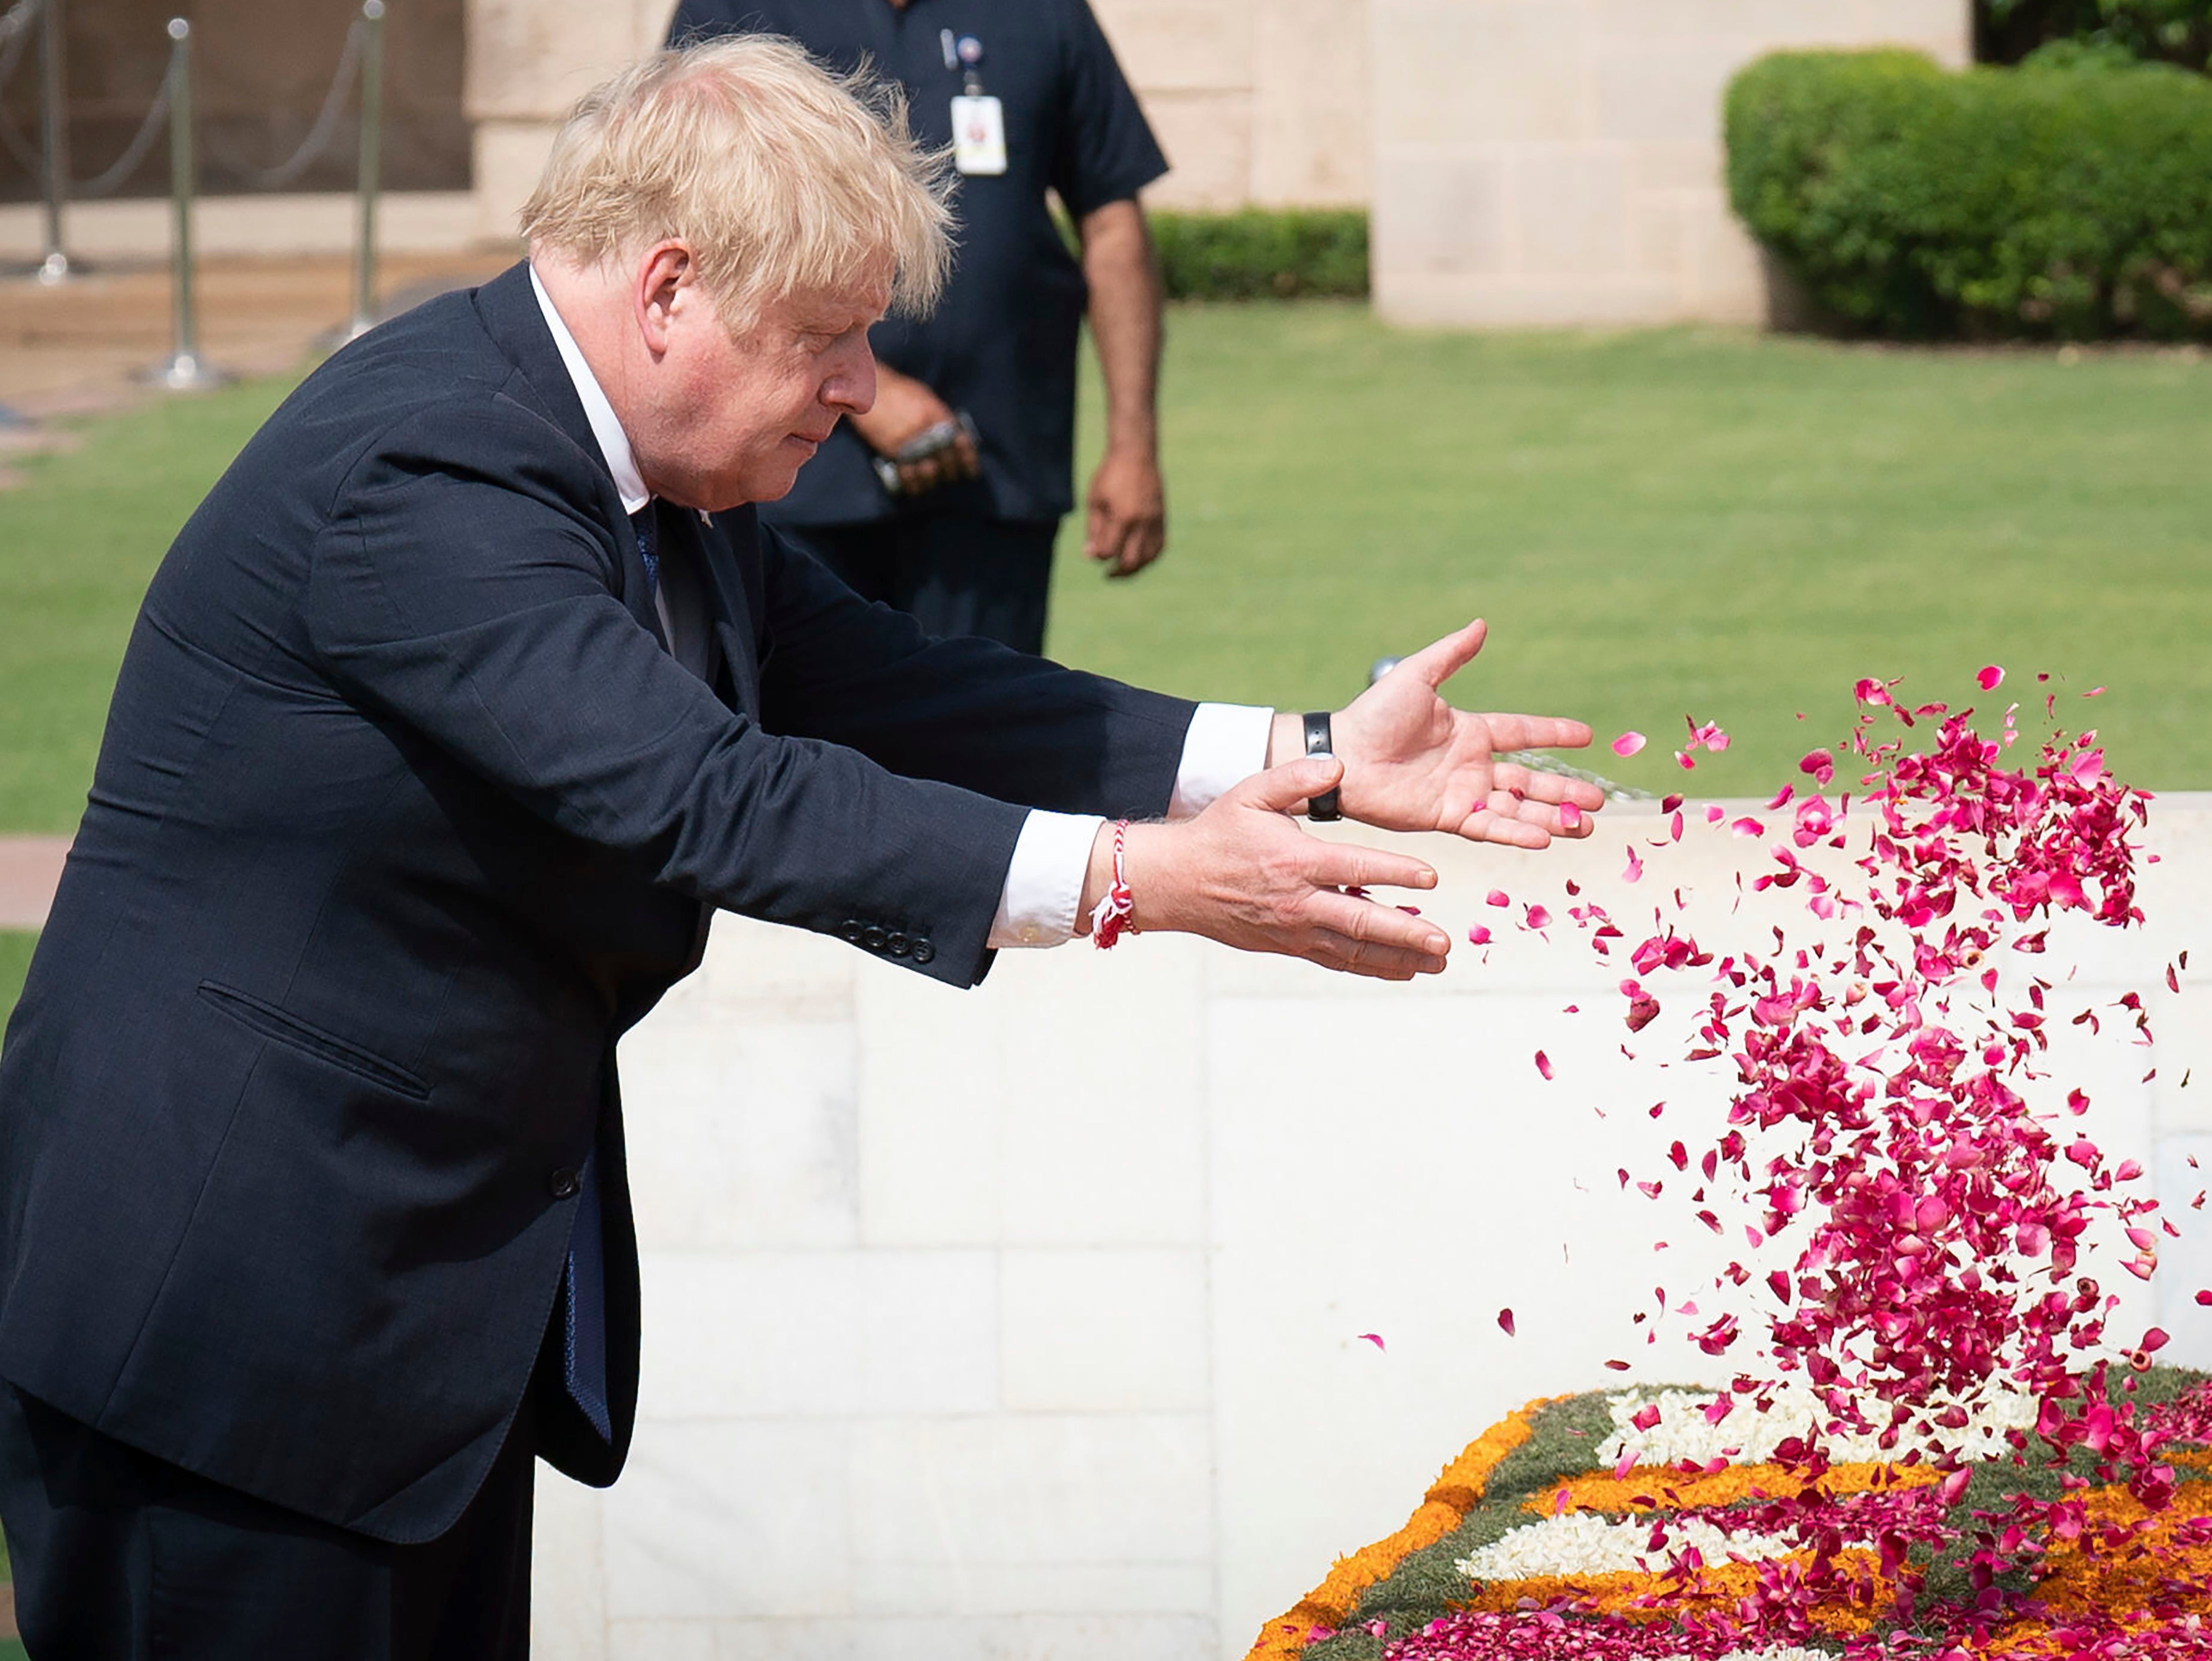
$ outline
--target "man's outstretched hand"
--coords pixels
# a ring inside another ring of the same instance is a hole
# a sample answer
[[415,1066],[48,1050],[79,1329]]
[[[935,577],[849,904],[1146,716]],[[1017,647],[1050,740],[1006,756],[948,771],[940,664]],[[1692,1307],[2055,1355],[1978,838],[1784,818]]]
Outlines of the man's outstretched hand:
[[[1560,806],[1570,803],[1584,816],[1603,806],[1603,791],[1595,784],[1495,759],[1499,753],[1540,748],[1583,748],[1593,739],[1586,723],[1559,717],[1461,711],[1441,697],[1442,684],[1480,653],[1487,627],[1479,619],[1401,661],[1332,720],[1334,751],[1345,767],[1340,806],[1344,817],[1380,828],[1407,831],[1441,831],[1473,840],[1530,849],[1545,848],[1554,836],[1586,837],[1592,827],[1585,816],[1572,828],[1562,823]],[[1304,747],[1297,716],[1279,715],[1270,758],[1279,759]]]
[[[1125,870],[1133,899],[1133,928],[1200,934],[1239,949],[1298,957],[1334,970],[1400,981],[1443,970],[1450,943],[1445,930],[1393,904],[1344,891],[1346,888],[1433,888],[1435,870],[1415,858],[1312,837],[1288,816],[1293,806],[1335,782],[1342,770],[1333,759],[1297,760],[1247,778],[1192,818],[1180,823],[1132,824],[1127,831]],[[1084,891],[1079,928],[1088,931],[1090,910],[1111,884],[1111,829],[1100,832]]]

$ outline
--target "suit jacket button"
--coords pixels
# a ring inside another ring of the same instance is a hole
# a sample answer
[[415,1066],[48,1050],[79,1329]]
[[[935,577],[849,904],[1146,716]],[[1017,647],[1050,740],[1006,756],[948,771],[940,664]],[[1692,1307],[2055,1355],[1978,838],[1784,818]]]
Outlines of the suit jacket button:
[[574,1196],[580,1189],[580,1177],[578,1170],[568,1167],[558,1167],[550,1173],[548,1179],[549,1192],[557,1200],[565,1200]]
[[849,944],[857,945],[861,944],[865,933],[864,926],[857,920],[848,920],[840,926],[839,932],[842,939]]
[[910,942],[903,933],[894,931],[889,934],[886,943],[886,949],[890,956],[896,958],[905,958],[910,948]]
[[911,942],[911,958],[916,964],[926,965],[933,960],[935,954],[933,944],[926,938],[919,938]]
[[864,932],[862,942],[866,948],[872,952],[880,952],[884,951],[887,944],[889,937],[886,931],[879,926],[872,925],[867,927]]

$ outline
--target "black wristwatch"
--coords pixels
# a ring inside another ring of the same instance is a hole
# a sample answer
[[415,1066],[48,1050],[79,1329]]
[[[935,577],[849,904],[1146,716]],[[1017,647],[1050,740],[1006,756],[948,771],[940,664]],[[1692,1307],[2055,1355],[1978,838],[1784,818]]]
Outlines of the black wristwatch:
[[[1309,712],[1303,716],[1305,753],[1310,757],[1318,755],[1333,755],[1330,712]],[[1309,800],[1308,818],[1314,822],[1331,822],[1341,819],[1339,788],[1334,788]]]

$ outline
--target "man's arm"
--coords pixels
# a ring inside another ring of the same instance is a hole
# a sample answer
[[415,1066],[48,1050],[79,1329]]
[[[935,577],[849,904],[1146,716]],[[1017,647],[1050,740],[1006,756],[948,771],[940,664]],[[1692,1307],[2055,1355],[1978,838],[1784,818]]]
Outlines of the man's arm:
[[1130,198],[1105,204],[1078,220],[1083,268],[1090,290],[1088,317],[1102,371],[1108,408],[1105,452],[1090,484],[1085,550],[1087,557],[1107,563],[1111,576],[1127,577],[1158,558],[1165,542],[1164,496],[1158,451],[1157,392],[1161,345],[1161,293],[1149,234],[1139,203]]

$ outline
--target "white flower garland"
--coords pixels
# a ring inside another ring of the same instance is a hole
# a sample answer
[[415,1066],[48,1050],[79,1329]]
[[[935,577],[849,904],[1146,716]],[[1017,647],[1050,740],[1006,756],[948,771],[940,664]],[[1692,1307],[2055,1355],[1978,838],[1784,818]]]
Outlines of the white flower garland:
[[[1595,1462],[1601,1469],[1614,1466],[1632,1451],[1640,1464],[1658,1465],[1688,1460],[1702,1465],[1719,1457],[1738,1464],[1770,1461],[1781,1440],[1806,1434],[1830,1416],[1817,1396],[1804,1386],[1789,1385],[1774,1392],[1772,1409],[1762,1415],[1751,1400],[1739,1397],[1733,1410],[1716,1423],[1707,1421],[1706,1409],[1718,1398],[1711,1391],[1629,1390],[1606,1398],[1615,1429],[1596,1452]],[[1995,1393],[1968,1410],[1965,1427],[1942,1433],[1942,1445],[1956,1451],[1996,1454],[2007,1451],[2005,1431],[2033,1428],[2035,1401],[2023,1391]],[[1871,1434],[1826,1438],[1826,1454],[1832,1463],[1886,1463],[1897,1457],[1898,1449],[1883,1450]],[[1632,1422],[1637,1415],[1656,1405],[1660,1419],[1646,1431]]]
[[1620,1521],[1591,1511],[1551,1517],[1515,1530],[1455,1563],[1455,1568],[1470,1579],[1484,1582],[1516,1580],[1533,1577],[1657,1572],[1686,1547],[1696,1547],[1710,1567],[1736,1559],[1747,1561],[1782,1556],[1797,1548],[1789,1539],[1736,1536],[1701,1519],[1662,1518],[1667,1537],[1665,1546],[1654,1550],[1650,1542],[1655,1519],[1648,1516]]

